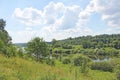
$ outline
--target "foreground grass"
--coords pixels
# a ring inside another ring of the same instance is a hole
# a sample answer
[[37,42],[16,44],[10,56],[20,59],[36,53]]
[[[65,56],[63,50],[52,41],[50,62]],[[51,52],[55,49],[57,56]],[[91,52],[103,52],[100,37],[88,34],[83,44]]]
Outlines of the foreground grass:
[[109,72],[96,71],[90,70],[89,71],[87,74],[84,74],[80,73],[79,68],[73,66],[65,65],[61,64],[60,62],[56,62],[56,66],[50,66],[44,63],[44,64],[39,63],[34,61],[22,59],[17,57],[13,58],[7,58],[2,55],[0,55],[0,80],[116,80],[114,74]]

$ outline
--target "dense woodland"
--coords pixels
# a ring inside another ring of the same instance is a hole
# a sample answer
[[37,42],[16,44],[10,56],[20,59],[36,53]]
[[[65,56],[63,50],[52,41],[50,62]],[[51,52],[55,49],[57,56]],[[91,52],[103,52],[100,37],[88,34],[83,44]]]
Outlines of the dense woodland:
[[27,43],[21,45],[25,47],[23,48],[20,46],[21,44],[16,45],[12,43],[12,39],[9,35],[7,31],[5,30],[6,22],[5,20],[1,19],[0,20],[0,69],[1,67],[0,74],[0,80],[120,80],[120,34],[113,34],[109,35],[107,34],[92,36],[85,36],[73,38],[70,38],[62,40],[58,40],[54,39],[50,42],[46,42],[43,38],[36,37],[31,40]]
[[91,49],[99,48],[112,47],[110,48],[120,49],[120,34],[113,34],[109,35],[107,34],[103,34],[103,35],[89,36],[85,36],[73,38],[69,38],[64,40],[59,41],[60,44],[73,45],[82,45],[82,47],[86,49],[87,48],[93,48]]

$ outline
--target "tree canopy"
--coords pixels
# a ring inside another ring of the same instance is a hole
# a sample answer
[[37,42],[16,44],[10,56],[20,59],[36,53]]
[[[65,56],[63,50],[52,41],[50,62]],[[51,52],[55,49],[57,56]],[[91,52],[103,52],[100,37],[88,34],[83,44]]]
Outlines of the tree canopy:
[[28,42],[27,45],[27,50],[29,54],[30,52],[31,56],[34,56],[37,60],[38,61],[45,58],[47,56],[48,52],[47,53],[48,49],[47,51],[48,48],[46,43],[42,38],[36,37],[35,38]]
[[0,30],[4,30],[6,25],[6,21],[5,21],[2,19],[0,19]]
[[12,39],[11,38],[8,33],[5,29],[6,23],[7,22],[2,19],[0,19],[0,40],[4,42],[3,43],[6,45],[9,45],[10,44]]

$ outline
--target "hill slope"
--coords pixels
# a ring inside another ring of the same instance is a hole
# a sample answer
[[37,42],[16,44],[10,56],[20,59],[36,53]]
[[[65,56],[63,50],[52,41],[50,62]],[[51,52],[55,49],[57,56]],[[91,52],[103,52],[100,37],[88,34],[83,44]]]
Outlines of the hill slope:
[[89,36],[85,36],[73,38],[63,39],[65,40],[59,40],[58,43],[64,45],[62,44],[73,45],[82,45],[84,49],[85,48],[97,48],[110,47],[117,48],[115,49],[120,49],[120,34],[113,34],[109,35],[107,34],[103,34],[103,35]]
[[2,55],[0,55],[0,80],[113,80],[115,78],[113,73],[98,71],[94,71],[90,70],[88,74],[82,74],[79,72],[79,68],[71,67],[68,65],[64,65],[59,62],[56,62],[56,66],[50,66],[46,64],[42,64],[31,60],[27,60],[16,57],[14,58],[7,58]]

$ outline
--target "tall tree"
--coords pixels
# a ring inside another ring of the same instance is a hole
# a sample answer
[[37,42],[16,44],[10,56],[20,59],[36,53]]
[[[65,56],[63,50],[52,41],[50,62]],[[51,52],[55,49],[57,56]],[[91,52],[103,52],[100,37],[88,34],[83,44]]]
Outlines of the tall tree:
[[52,39],[52,46],[54,49],[57,42],[57,40],[56,39]]
[[1,39],[4,43],[6,45],[10,44],[12,39],[11,38],[8,33],[5,29],[6,23],[3,19],[0,19],[0,41]]
[[6,26],[6,22],[2,19],[0,19],[0,30],[4,30],[5,26]]
[[48,54],[48,49],[47,51],[48,48],[46,42],[42,39],[38,37],[37,37],[33,39],[27,43],[27,51],[32,54],[30,55],[33,56],[38,60],[36,61],[39,61],[45,58]]

